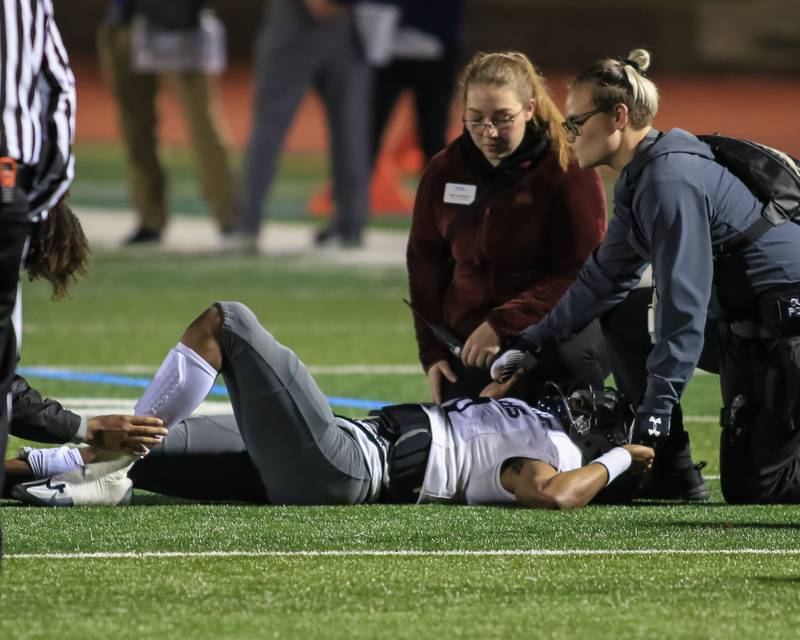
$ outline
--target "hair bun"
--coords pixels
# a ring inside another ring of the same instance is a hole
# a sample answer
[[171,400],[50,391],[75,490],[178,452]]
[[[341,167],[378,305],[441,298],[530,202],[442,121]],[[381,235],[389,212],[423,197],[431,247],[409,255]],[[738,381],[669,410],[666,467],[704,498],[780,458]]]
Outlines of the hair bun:
[[651,56],[650,52],[644,49],[632,49],[627,56],[627,60],[635,65],[637,69],[640,73],[645,73],[649,69],[651,62]]

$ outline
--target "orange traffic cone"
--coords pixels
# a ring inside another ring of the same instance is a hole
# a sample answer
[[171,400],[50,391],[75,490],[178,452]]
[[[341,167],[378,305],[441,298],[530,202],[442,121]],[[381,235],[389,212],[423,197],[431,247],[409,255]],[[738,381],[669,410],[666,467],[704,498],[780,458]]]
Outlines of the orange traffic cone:
[[[413,195],[408,192],[402,183],[402,176],[394,158],[385,153],[379,157],[370,185],[370,209],[372,214],[377,216],[398,215],[410,215],[413,208]],[[310,213],[315,217],[326,217],[331,215],[333,208],[331,182],[327,181],[310,199],[307,206]]]

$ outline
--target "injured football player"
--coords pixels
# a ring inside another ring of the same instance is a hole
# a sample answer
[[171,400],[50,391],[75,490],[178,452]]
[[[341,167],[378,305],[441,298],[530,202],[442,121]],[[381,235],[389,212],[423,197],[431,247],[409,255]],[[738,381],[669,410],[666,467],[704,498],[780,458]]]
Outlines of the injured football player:
[[[554,385],[535,407],[515,399],[460,398],[442,404],[420,403],[385,406],[362,420],[335,416],[327,399],[297,355],[274,338],[243,303],[221,302],[212,305],[188,326],[179,343],[168,354],[136,406],[132,422],[155,416],[168,427],[168,434],[146,450],[112,453],[96,447],[23,450],[19,459],[7,461],[18,480],[9,493],[26,504],[54,506],[89,505],[122,505],[130,502],[133,487],[168,495],[200,500],[233,500],[282,505],[358,504],[371,502],[410,503],[514,504],[534,508],[568,509],[581,507],[593,500],[630,500],[656,455],[650,447],[631,444],[632,406],[611,388],[599,391],[581,389],[567,395]],[[220,372],[230,394],[233,416],[190,416],[210,391]],[[73,423],[80,418],[56,404],[59,410],[49,410],[50,432],[59,421]]]

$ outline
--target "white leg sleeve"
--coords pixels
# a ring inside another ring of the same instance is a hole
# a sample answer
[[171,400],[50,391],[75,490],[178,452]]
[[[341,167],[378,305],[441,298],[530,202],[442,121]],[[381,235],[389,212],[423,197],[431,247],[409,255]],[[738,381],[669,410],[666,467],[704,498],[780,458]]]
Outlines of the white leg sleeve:
[[217,376],[217,371],[193,350],[179,342],[168,354],[148,387],[137,403],[135,409],[136,415],[150,415],[160,417],[168,427],[189,416],[205,398],[211,389]]

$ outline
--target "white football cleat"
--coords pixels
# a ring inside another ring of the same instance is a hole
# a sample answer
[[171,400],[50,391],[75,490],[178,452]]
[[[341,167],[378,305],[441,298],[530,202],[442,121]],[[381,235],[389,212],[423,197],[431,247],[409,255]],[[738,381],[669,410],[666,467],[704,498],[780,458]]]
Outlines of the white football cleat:
[[13,497],[28,505],[57,507],[70,506],[126,506],[131,503],[132,491],[132,482],[127,476],[128,471],[136,459],[129,456],[120,455],[111,460],[90,464],[83,468],[63,473],[47,478],[19,484],[11,488],[10,492]]

